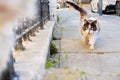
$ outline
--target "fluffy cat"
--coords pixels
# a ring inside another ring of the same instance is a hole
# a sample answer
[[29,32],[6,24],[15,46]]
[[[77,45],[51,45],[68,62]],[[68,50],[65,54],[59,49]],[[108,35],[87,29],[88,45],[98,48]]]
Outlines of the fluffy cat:
[[72,2],[68,1],[65,2],[80,12],[80,16],[81,26],[81,32],[82,40],[83,44],[89,45],[89,49],[94,49],[95,44],[98,34],[100,30],[100,27],[98,22],[97,19],[96,19],[88,14],[83,8]]
[[15,74],[14,73],[14,66],[13,64],[14,62],[12,54],[12,48],[14,45],[15,39],[14,41],[15,37],[13,36],[15,36],[14,31],[14,27],[15,21],[16,23],[18,19],[21,18],[28,17],[32,18],[36,16],[36,10],[37,12],[36,8],[37,10],[36,5],[36,0],[0,0],[0,80],[13,80]]

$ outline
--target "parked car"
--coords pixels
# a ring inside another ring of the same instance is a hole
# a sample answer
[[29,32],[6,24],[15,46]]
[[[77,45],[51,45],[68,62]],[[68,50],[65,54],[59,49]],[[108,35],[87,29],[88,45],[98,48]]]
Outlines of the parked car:
[[[115,8],[116,0],[101,0],[103,1],[102,4],[103,2],[102,7],[103,13],[108,12],[115,12]],[[94,12],[98,12],[98,10],[99,0],[91,0],[91,11]]]
[[120,0],[117,0],[116,3],[116,7],[115,5],[116,11],[116,15],[120,16]]

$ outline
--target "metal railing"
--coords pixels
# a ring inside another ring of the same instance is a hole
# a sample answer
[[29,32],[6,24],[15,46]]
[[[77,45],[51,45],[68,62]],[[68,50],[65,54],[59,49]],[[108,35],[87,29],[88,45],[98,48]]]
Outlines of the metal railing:
[[40,26],[41,24],[41,29],[43,29],[43,25],[46,21],[50,19],[49,12],[49,1],[47,0],[39,0],[39,4],[38,8],[39,6],[39,11],[38,15],[40,15],[40,19],[41,23]]
[[16,43],[15,50],[23,50],[21,51],[25,50],[25,46],[24,48],[23,43],[25,41],[31,41],[30,36],[36,36],[35,32],[39,32],[40,29],[44,29],[44,27],[43,27],[45,23],[49,20],[49,1],[47,0],[38,0],[38,4],[39,2],[38,7],[38,17],[34,18],[35,19],[30,19],[26,18],[20,21],[18,26],[15,28],[16,36]]

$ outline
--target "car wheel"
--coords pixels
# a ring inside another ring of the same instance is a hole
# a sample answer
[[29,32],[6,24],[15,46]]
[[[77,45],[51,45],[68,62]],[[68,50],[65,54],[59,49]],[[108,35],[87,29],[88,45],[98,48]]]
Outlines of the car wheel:
[[120,2],[117,2],[116,5],[116,15],[120,16]]

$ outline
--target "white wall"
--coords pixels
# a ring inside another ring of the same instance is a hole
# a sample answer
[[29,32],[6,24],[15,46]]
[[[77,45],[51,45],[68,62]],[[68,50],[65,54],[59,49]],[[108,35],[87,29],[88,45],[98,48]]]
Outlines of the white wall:
[[57,5],[57,0],[49,0],[50,4],[49,3],[50,9],[50,20],[52,21],[56,21],[57,19],[57,11],[56,13]]

